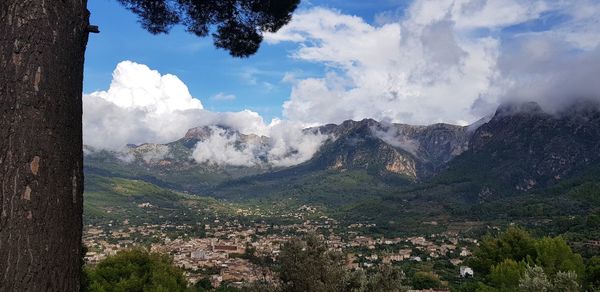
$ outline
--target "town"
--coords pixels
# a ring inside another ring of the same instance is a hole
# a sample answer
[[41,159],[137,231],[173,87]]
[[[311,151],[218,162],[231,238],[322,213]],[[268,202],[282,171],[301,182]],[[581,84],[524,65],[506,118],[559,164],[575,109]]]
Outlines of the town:
[[214,288],[225,282],[234,287],[257,281],[272,283],[277,279],[268,264],[276,261],[282,245],[291,238],[310,233],[315,233],[326,243],[329,249],[341,252],[346,256],[346,267],[351,270],[370,269],[382,264],[398,265],[437,261],[443,261],[453,268],[457,278],[473,276],[473,270],[463,264],[477,244],[477,239],[461,236],[454,232],[446,232],[424,236],[413,236],[389,238],[368,235],[364,232],[374,224],[354,223],[343,226],[335,220],[317,212],[315,208],[303,205],[292,214],[288,213],[280,216],[297,218],[298,223],[278,224],[261,220],[222,219],[216,216],[194,224],[165,222],[160,224],[145,223],[138,225],[130,224],[128,219],[118,223],[111,221],[104,224],[85,225],[84,243],[88,250],[85,258],[88,265],[94,265],[108,256],[115,254],[119,251],[135,247],[147,247],[150,251],[168,254],[173,258],[174,264],[183,269],[188,282],[192,284],[202,279],[209,279]]

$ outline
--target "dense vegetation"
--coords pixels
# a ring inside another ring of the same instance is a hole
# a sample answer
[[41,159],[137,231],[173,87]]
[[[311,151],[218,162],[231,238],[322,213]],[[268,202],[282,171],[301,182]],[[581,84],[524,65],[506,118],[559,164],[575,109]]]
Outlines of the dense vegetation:
[[460,291],[580,291],[583,287],[588,291],[595,291],[598,287],[598,256],[584,260],[580,254],[574,253],[563,237],[553,237],[533,238],[526,230],[516,227],[511,227],[504,232],[496,236],[488,235],[484,237],[469,264],[474,268],[476,277],[474,280],[461,286]]
[[156,253],[150,253],[142,249],[131,249],[133,250],[119,252],[114,256],[109,257],[93,268],[89,268],[85,270],[86,277],[84,277],[83,290],[88,291],[179,291],[186,291],[187,287],[186,281],[181,270],[173,266],[169,256]]
[[[595,291],[600,288],[600,257],[596,256],[586,259],[572,250],[562,237],[533,238],[526,230],[516,227],[510,227],[505,231],[494,236],[488,235],[483,238],[480,245],[468,263],[475,269],[475,278],[464,280],[457,283],[442,282],[434,267],[413,271],[408,275],[397,266],[382,264],[375,268],[363,270],[348,270],[345,266],[345,256],[338,252],[330,251],[321,239],[315,234],[309,234],[301,238],[296,238],[284,244],[277,262],[268,264],[279,274],[278,285],[256,282],[243,289],[250,291],[306,291],[310,292],[331,291],[350,291],[354,292],[371,291],[406,291],[411,287],[415,289],[423,289],[447,287],[457,291],[485,291],[489,292],[516,291]],[[135,249],[130,251],[125,251],[106,259],[95,267],[86,270],[89,291],[205,291],[214,290],[206,279],[193,286],[187,287],[181,270],[172,266],[167,256]],[[215,291],[238,291],[224,285]]]

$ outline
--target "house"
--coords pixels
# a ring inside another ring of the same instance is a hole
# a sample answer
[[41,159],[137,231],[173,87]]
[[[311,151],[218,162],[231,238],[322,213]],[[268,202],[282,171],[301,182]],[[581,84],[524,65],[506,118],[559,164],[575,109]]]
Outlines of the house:
[[452,258],[454,259],[450,259],[450,263],[455,266],[457,266],[461,264],[462,262],[463,264],[463,260],[462,260],[458,258]]
[[466,266],[461,266],[460,269],[460,276],[463,278],[472,277],[474,276],[474,272],[470,267]]
[[191,251],[190,257],[193,259],[199,259],[204,260],[208,259],[208,256],[206,252],[202,250]]

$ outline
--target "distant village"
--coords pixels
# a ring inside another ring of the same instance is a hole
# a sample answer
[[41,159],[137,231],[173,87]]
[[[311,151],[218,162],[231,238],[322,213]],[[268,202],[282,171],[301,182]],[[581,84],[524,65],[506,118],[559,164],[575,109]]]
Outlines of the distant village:
[[[85,258],[87,265],[94,265],[108,256],[116,254],[120,250],[141,246],[148,248],[152,251],[169,254],[173,258],[174,264],[184,269],[188,281],[193,284],[201,279],[209,279],[214,288],[225,282],[238,286],[257,281],[274,282],[277,278],[270,269],[251,260],[259,258],[269,261],[275,262],[284,243],[294,237],[311,232],[318,234],[331,250],[339,251],[346,255],[346,265],[348,269],[369,269],[381,264],[397,265],[403,262],[417,262],[437,260],[447,261],[456,268],[456,277],[473,277],[473,270],[464,264],[477,244],[477,240],[460,236],[454,232],[422,236],[387,238],[376,238],[359,232],[374,225],[356,223],[341,227],[338,222],[326,216],[321,216],[316,220],[305,220],[301,223],[280,225],[251,221],[245,224],[236,219],[230,220],[213,219],[209,222],[199,222],[194,225],[173,223],[132,225],[126,220],[117,224],[111,221],[103,225],[86,225],[84,232],[84,242],[88,250]],[[298,213],[315,213],[311,207],[303,206],[298,209]],[[295,218],[303,218],[296,213]]]

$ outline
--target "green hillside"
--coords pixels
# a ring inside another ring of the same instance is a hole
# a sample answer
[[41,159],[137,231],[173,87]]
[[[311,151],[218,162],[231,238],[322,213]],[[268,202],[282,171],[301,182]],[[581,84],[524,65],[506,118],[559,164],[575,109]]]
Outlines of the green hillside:
[[84,195],[84,216],[85,224],[106,223],[112,220],[115,224],[119,224],[126,220],[133,224],[141,224],[145,223],[160,224],[167,222],[194,223],[199,219],[209,215],[218,214],[228,215],[233,213],[234,206],[225,204],[212,198],[190,195],[157,186],[146,181],[114,177],[108,177],[87,174],[86,179],[86,189]]

